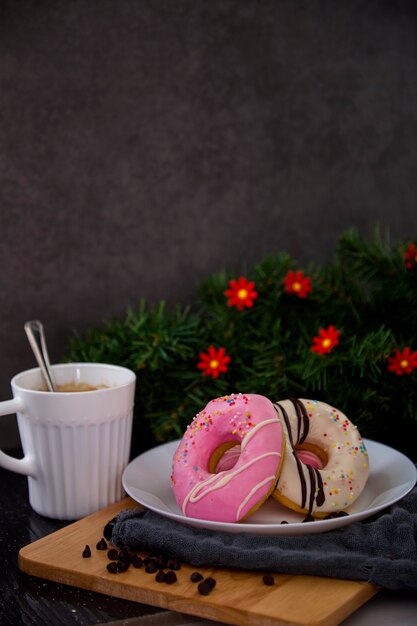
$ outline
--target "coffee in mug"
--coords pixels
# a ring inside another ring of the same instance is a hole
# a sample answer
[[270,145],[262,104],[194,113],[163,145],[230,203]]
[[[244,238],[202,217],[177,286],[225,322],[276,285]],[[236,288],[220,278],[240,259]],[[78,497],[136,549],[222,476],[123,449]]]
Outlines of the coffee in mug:
[[[67,393],[74,392],[78,392],[93,391],[98,389],[109,388],[109,385],[91,385],[86,382],[72,382],[74,381],[68,383],[56,385],[56,392],[63,392]],[[38,390],[41,391],[45,391],[49,392],[49,388],[43,387]]]

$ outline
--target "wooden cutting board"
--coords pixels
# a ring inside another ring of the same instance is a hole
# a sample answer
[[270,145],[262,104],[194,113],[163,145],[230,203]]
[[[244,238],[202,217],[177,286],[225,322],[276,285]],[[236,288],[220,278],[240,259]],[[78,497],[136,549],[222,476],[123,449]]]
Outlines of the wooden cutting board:
[[[215,578],[218,584],[208,596],[199,595],[196,584],[190,581],[190,574],[197,569],[183,563],[177,574],[178,581],[171,585],[155,582],[155,574],[147,574],[143,568],[137,569],[131,567],[124,573],[110,574],[105,567],[109,562],[106,551],[96,550],[96,544],[102,538],[103,526],[123,509],[139,506],[132,499],[126,498],[120,502],[65,527],[20,549],[18,562],[20,570],[28,574],[61,583],[121,598],[230,624],[256,626],[336,626],[377,592],[377,588],[369,583],[308,576],[274,575],[275,582],[274,586],[266,586],[262,580],[262,573],[228,569],[198,568],[203,575]],[[82,553],[86,545],[91,546],[91,558],[83,558]]]

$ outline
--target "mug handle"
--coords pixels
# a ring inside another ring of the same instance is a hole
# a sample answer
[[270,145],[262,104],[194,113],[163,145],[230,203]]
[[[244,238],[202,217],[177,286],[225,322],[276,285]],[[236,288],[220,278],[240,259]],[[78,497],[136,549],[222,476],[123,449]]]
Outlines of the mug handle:
[[[36,466],[34,458],[29,454],[20,459],[15,458],[7,454],[0,450],[0,466],[8,470],[28,476],[36,476]],[[0,402],[0,416],[8,415],[14,413],[19,412],[24,410],[24,405],[23,401],[20,397],[16,397],[11,400]]]

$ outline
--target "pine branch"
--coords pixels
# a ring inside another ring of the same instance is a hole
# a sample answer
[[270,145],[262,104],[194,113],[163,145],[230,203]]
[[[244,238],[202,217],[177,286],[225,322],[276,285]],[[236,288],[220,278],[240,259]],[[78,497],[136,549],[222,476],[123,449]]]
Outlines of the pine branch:
[[[240,310],[227,304],[225,293],[230,281],[239,278],[237,274],[224,271],[207,277],[198,288],[196,313],[188,307],[169,308],[162,302],[151,308],[142,299],[136,309],[128,309],[125,319],[113,319],[87,331],[83,337],[75,332],[68,342],[67,359],[75,361],[111,362],[129,367],[138,374],[135,419],[139,429],[147,431],[148,438],[138,440],[139,448],[180,437],[186,426],[210,399],[232,392],[259,393],[276,400],[291,396],[320,399],[341,409],[363,430],[362,435],[393,444],[391,423],[394,415],[399,448],[407,452],[413,437],[417,436],[417,370],[400,376],[387,370],[388,359],[395,349],[401,350],[408,346],[417,352],[417,317],[414,312],[417,290],[417,264],[411,256],[411,267],[406,267],[403,257],[409,242],[391,243],[388,231],[383,235],[377,230],[367,239],[353,229],[341,235],[333,262],[321,267],[311,264],[304,270],[285,253],[267,257],[244,275],[256,285],[257,297],[250,307]],[[201,353],[205,353],[209,347],[224,348],[230,359],[226,370],[217,378],[203,375],[197,367]],[[317,354],[311,350],[313,337],[329,326],[334,326],[339,333],[339,343],[329,354]],[[289,271],[301,271],[311,279],[311,291],[303,298],[286,291],[284,281]]]

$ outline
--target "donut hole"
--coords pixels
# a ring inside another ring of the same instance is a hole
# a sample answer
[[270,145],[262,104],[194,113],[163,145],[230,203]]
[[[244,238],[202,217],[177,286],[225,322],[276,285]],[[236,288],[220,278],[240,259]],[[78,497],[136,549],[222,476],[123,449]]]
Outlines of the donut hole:
[[326,466],[328,462],[328,457],[326,452],[318,446],[311,444],[306,444],[296,445],[295,447],[295,451],[298,458],[303,464],[308,465],[320,470]]
[[240,444],[236,444],[236,441],[230,441],[224,443],[215,450],[212,455],[209,462],[209,472],[213,474],[232,469],[236,465],[241,453],[241,448]]

